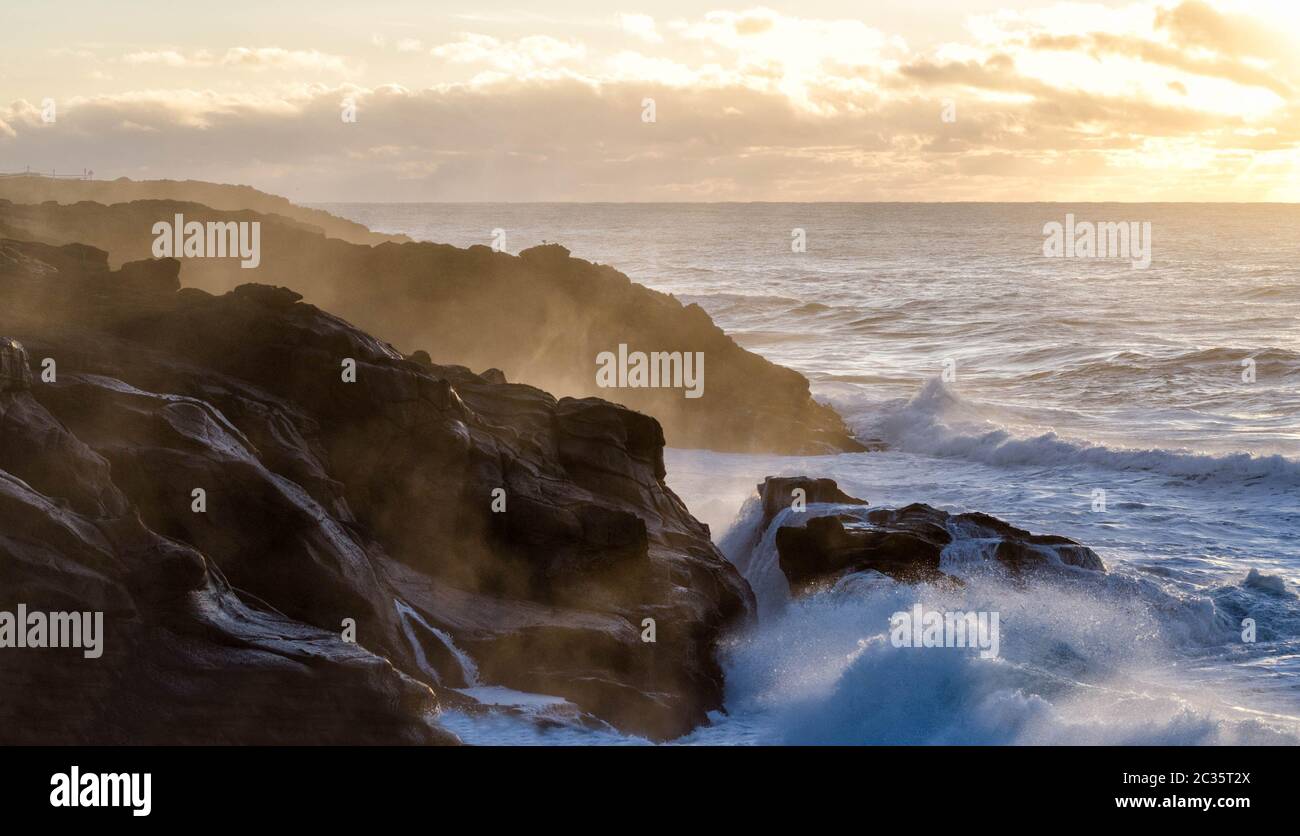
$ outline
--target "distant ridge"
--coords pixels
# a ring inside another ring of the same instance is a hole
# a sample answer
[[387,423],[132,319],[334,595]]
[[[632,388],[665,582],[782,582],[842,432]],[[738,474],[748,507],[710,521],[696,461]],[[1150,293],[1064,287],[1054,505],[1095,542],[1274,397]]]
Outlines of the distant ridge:
[[163,200],[201,203],[214,209],[229,211],[249,210],[263,214],[279,215],[316,228],[325,236],[356,244],[373,245],[389,242],[407,242],[412,239],[404,235],[389,235],[373,232],[364,226],[321,210],[300,206],[283,197],[266,193],[246,185],[228,185],[196,180],[135,180],[120,178],[113,180],[58,179],[34,173],[30,176],[13,176],[0,178],[0,199],[29,204],[51,201],[63,204],[91,201],[108,205],[143,200]]

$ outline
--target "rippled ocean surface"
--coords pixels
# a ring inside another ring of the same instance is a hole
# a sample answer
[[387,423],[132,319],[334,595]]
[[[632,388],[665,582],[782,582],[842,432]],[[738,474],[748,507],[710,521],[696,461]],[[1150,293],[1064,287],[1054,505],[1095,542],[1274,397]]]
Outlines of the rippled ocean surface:
[[[846,491],[887,507],[921,501],[953,511],[981,510],[1037,532],[1062,534],[1092,545],[1111,569],[1104,580],[1015,586],[976,571],[959,592],[869,580],[792,602],[771,559],[750,561],[750,582],[775,597],[758,624],[727,642],[728,712],[683,743],[1205,743],[1300,740],[1300,232],[1300,206],[1229,204],[334,204],[321,207],[383,231],[462,246],[488,244],[499,227],[511,253],[545,241],[564,243],[577,257],[613,265],[634,280],[700,305],[743,346],[808,375],[816,396],[835,405],[859,434],[889,441],[888,453],[792,458],[671,450],[668,481],[722,543],[728,531],[753,523],[741,506],[764,475],[802,473],[833,476]],[[919,600],[936,609],[1000,611],[1003,653],[988,661],[960,649],[917,653],[886,642],[889,614]],[[1075,221],[1151,223],[1151,265],[1133,270],[1129,259],[1045,258],[1043,226]],[[614,734],[531,724],[513,717],[453,718],[449,723],[471,742],[633,742]],[[1256,642],[1241,641],[1245,618],[1256,620]],[[806,235],[806,252],[791,252],[795,229]]]

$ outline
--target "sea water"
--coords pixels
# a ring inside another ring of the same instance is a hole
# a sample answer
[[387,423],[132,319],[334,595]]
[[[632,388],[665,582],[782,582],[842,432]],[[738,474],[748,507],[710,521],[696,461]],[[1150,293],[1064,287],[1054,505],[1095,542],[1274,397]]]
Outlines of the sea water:
[[[765,475],[832,476],[844,491],[883,507],[922,501],[950,511],[984,511],[1037,533],[1063,534],[1091,546],[1108,565],[1107,575],[1014,582],[980,569],[978,548],[950,547],[944,561],[968,582],[959,588],[902,585],[868,573],[810,597],[791,600],[769,538],[752,554],[732,554],[760,596],[761,618],[723,643],[727,710],[680,743],[1263,743],[1300,741],[1300,207],[1291,205],[1143,204],[340,204],[321,207],[376,229],[461,246],[490,243],[493,229],[505,229],[510,252],[546,241],[564,243],[576,257],[611,264],[640,283],[701,305],[742,346],[807,375],[817,398],[834,405],[859,434],[888,441],[888,452],[799,458],[669,449],[667,481],[724,546],[746,540],[757,510],[745,502]],[[888,641],[889,615],[919,603],[930,609],[1000,613],[1001,653],[987,660],[966,649],[897,648]],[[1142,270],[1129,259],[1044,257],[1044,227],[1069,215],[1083,222],[1150,222],[1150,265]],[[538,700],[520,694],[521,709],[508,715],[447,716],[446,723],[470,742],[636,743],[614,731],[529,722]],[[1247,618],[1255,625],[1254,642],[1242,640]]]

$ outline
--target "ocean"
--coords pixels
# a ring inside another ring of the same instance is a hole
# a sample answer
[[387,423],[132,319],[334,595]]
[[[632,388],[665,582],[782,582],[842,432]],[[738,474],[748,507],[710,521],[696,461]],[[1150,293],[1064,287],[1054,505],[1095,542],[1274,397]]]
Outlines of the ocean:
[[[859,435],[888,441],[888,452],[798,458],[673,449],[667,452],[668,482],[744,571],[760,600],[760,619],[726,642],[727,711],[680,743],[996,743],[1198,744],[1300,742],[1300,270],[1300,206],[1262,204],[317,204],[372,229],[461,246],[492,243],[493,229],[504,229],[510,253],[547,241],[562,243],[578,257],[611,265],[643,284],[700,305],[742,346],[807,375],[816,397],[835,406]],[[764,476],[831,476],[847,492],[888,508],[921,501],[951,511],[983,511],[1034,532],[1066,535],[1092,547],[1109,567],[1105,578],[1015,583],[980,570],[979,543],[965,543],[943,559],[968,582],[960,588],[900,585],[882,577],[859,577],[824,593],[792,601],[768,540],[752,555],[733,554],[756,517],[746,500]],[[533,724],[530,714],[559,715],[556,699],[485,688],[512,712],[444,718],[469,743],[639,743],[643,741],[570,723]],[[988,660],[961,648],[917,652],[888,642],[889,615],[919,602],[932,609],[1000,612],[1001,652]],[[1044,225],[1149,222],[1150,265],[1135,269],[1134,258],[1046,257]],[[1242,638],[1249,618],[1255,641]]]

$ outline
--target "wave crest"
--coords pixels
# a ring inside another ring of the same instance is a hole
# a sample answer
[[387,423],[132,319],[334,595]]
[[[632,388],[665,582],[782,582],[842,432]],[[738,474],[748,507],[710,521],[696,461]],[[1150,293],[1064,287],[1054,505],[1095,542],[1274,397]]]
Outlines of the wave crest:
[[1112,470],[1148,471],[1188,480],[1223,480],[1235,482],[1265,482],[1280,488],[1300,487],[1300,462],[1280,455],[1257,456],[1245,453],[1214,455],[1181,450],[1121,448],[1063,438],[1053,431],[1030,437],[1018,437],[998,424],[991,410],[962,398],[939,378],[933,378],[912,399],[864,422],[858,429],[860,435],[881,437],[896,450],[944,458],[957,458],[994,466],[1089,467]]

